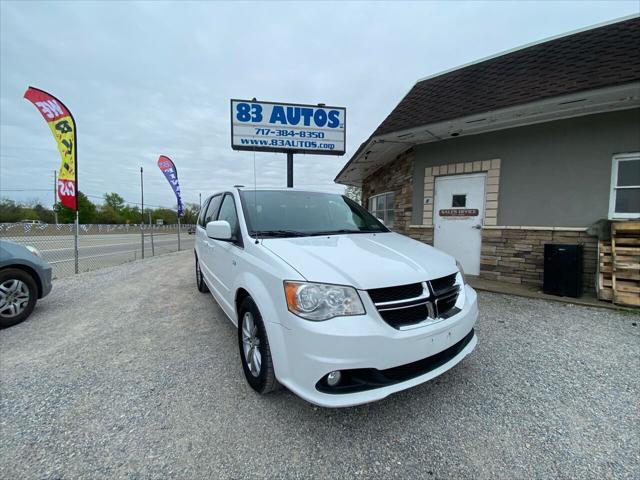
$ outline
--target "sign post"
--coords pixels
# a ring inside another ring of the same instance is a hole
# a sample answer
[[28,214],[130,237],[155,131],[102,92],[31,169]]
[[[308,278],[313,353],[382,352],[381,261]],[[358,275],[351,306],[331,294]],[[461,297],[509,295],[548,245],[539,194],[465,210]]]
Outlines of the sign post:
[[287,188],[293,188],[293,156],[296,153],[326,155],[344,155],[346,145],[346,109],[342,107],[328,107],[323,104],[313,105],[282,103],[231,99],[231,147],[235,150],[287,153]]
[[289,188],[293,188],[293,152],[287,152],[287,187]]

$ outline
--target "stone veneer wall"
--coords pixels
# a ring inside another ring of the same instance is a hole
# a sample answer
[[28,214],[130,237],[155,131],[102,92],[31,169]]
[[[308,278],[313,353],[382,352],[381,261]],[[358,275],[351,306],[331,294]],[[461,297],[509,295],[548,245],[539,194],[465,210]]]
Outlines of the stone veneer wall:
[[394,192],[395,196],[394,223],[393,230],[399,233],[408,234],[409,226],[411,222],[412,212],[412,205],[414,152],[412,149],[400,155],[392,162],[384,166],[372,174],[364,180],[362,190],[363,206],[368,209],[368,201],[370,197],[381,193]]
[[585,292],[591,293],[595,292],[595,281],[597,266],[597,238],[587,235],[584,229],[576,229],[557,227],[484,227],[482,231],[481,264],[480,278],[520,284],[525,284],[541,287],[543,283],[544,243],[567,243],[583,245],[583,288]]
[[417,225],[411,225],[412,211],[413,178],[414,164],[414,151],[410,150],[398,156],[393,162],[382,167],[364,180],[362,191],[363,205],[368,209],[368,200],[371,196],[392,191],[395,193],[394,224],[392,230],[428,244],[433,244],[433,228],[429,226]]
[[433,245],[433,227],[428,227],[417,225],[410,225],[405,232],[400,232],[416,240],[421,241],[430,245]]

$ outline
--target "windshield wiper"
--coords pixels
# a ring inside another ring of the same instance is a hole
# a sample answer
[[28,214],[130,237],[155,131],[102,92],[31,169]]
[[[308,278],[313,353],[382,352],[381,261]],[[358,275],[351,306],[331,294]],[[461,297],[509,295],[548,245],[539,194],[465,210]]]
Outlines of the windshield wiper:
[[315,232],[311,232],[310,235],[317,236],[327,235],[340,234],[350,234],[373,233],[378,233],[381,231],[375,230],[360,230],[340,229],[335,230],[331,230]]
[[289,237],[303,237],[308,235],[307,233],[298,231],[290,230],[266,230],[262,231],[253,231],[249,233],[253,237],[280,237],[284,238]]

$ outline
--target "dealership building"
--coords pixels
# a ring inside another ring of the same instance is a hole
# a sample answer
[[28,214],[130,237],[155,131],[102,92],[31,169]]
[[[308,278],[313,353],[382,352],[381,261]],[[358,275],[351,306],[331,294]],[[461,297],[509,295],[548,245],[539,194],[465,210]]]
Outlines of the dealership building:
[[567,243],[583,245],[583,289],[593,292],[598,265],[598,242],[593,226],[603,220],[640,219],[640,17],[636,16],[530,45],[418,81],[359,149],[335,178],[339,184],[362,186],[363,204],[394,230],[449,252],[461,261],[467,273],[493,280],[540,286],[543,280],[543,252],[545,243]]

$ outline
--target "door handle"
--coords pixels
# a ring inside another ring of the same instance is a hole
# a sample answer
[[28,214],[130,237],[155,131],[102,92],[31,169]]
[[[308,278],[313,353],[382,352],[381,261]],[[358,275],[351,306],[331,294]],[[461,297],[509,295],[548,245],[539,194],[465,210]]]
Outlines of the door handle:
[[482,225],[479,224],[477,225],[472,226],[473,229],[476,229],[481,230],[482,229]]

